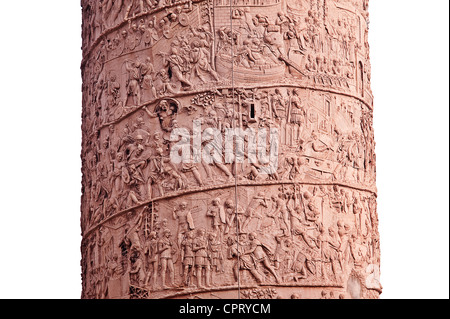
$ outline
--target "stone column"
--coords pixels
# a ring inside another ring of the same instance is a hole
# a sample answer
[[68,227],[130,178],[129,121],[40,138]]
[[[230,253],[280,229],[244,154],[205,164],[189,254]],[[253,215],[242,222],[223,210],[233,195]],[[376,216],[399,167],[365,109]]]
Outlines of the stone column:
[[380,259],[376,194],[375,142],[372,125],[373,113],[368,37],[368,0],[362,0],[206,0],[132,0],[112,1],[82,0],[83,20],[83,107],[82,144],[83,178],[81,206],[83,298],[308,298],[378,298],[381,291],[379,276]]

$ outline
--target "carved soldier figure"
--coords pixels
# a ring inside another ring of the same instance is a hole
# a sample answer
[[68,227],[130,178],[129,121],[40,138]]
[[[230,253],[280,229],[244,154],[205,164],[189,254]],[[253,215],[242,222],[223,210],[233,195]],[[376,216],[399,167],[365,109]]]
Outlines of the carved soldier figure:
[[257,219],[257,223],[256,230],[260,232],[261,228],[262,220],[264,216],[259,210],[260,207],[268,208],[267,199],[264,194],[265,193],[261,192],[252,198],[252,199],[245,213],[245,218],[243,222],[242,228],[244,231],[247,230],[249,224],[252,220],[253,219]]
[[154,83],[154,68],[150,57],[147,57],[145,61],[145,62],[140,65],[140,71],[142,79],[142,87],[145,89],[150,89],[152,92],[152,97],[156,99],[157,95],[156,89]]
[[190,161],[186,162],[183,162],[182,165],[181,171],[184,173],[191,172],[194,177],[195,181],[197,182],[198,186],[203,187],[204,185],[204,183],[200,172],[198,166],[198,164],[194,161],[192,153],[191,154]]
[[[236,218],[236,207],[233,201],[232,200],[228,200],[224,203],[224,207],[226,219],[226,225],[225,232],[223,233],[227,234],[232,230],[236,231],[238,226],[240,229],[242,222],[238,219],[240,218]],[[241,212],[237,214],[239,216],[243,215],[243,212],[241,208]]]
[[181,202],[178,208],[174,209],[173,214],[173,219],[177,221],[178,223],[177,233],[178,235],[178,245],[180,246],[183,239],[187,231],[189,231],[195,229],[194,223],[191,212],[192,211],[187,208],[187,202]]
[[325,266],[330,265],[334,276],[337,278],[337,272],[338,256],[337,251],[339,247],[339,240],[336,235],[334,231],[331,227],[328,230],[328,234],[326,233],[327,231],[321,224],[319,228],[321,233],[319,236],[318,241],[320,243],[321,259],[321,269],[322,275],[324,279],[328,279],[327,267]]
[[310,248],[316,248],[317,246],[316,240],[310,233],[310,231],[316,230],[316,227],[307,224],[304,210],[301,206],[297,206],[294,210],[290,210],[290,217],[292,229],[292,235],[302,237],[304,241]]
[[220,204],[222,203],[221,202],[220,198],[215,198],[212,202],[206,213],[206,216],[211,218],[211,224],[213,229],[217,234],[217,231],[220,235],[223,231],[223,227],[226,222],[226,217],[224,208]]
[[[160,257],[161,271],[161,275],[162,285],[163,289],[167,289],[175,284],[175,273],[174,269],[173,256],[176,252],[175,246],[171,238],[171,233],[169,229],[164,229],[162,238],[158,241],[158,252]],[[169,286],[166,285],[166,277],[167,271],[169,274]]]
[[133,106],[137,106],[141,104],[141,86],[140,82],[141,78],[140,69],[140,63],[136,62],[126,61],[125,64],[126,71],[128,72],[127,89],[127,98],[124,103],[124,106],[128,105],[128,98],[131,97],[133,103]]
[[181,274],[183,279],[183,285],[187,287],[191,284],[191,278],[193,274],[195,263],[195,254],[193,246],[194,242],[195,235],[194,231],[187,231],[186,235],[181,244],[181,254],[182,270]]
[[148,273],[145,282],[145,286],[147,286],[151,279],[151,285],[153,288],[156,287],[156,283],[158,276],[157,276],[159,264],[159,252],[157,234],[154,230],[149,235],[149,239],[145,247],[145,253],[147,256]]
[[303,129],[306,122],[305,119],[306,113],[303,107],[301,100],[299,96],[299,91],[298,89],[294,89],[290,100],[290,109],[291,107],[290,116],[290,122],[296,124],[301,125],[299,126]]
[[235,259],[236,261],[233,267],[233,275],[236,282],[240,278],[239,274],[240,270],[247,270],[251,273],[258,283],[262,283],[262,279],[260,274],[256,269],[256,265],[250,256],[239,251],[242,250],[242,247],[238,248],[236,241],[231,237],[227,238],[228,254],[228,259]]
[[282,193],[281,193],[277,195],[279,196],[273,195],[271,200],[275,203],[275,207],[274,211],[269,214],[269,215],[274,217],[278,227],[278,229],[282,229],[285,231],[283,231],[286,236],[290,236],[291,234],[291,227],[289,210],[287,206],[287,204]]
[[197,278],[197,287],[202,288],[206,287],[210,287],[211,283],[210,282],[210,272],[211,268],[208,253],[208,241],[206,237],[206,229],[197,229],[197,236],[193,242],[193,251],[195,254],[195,263]]
[[257,234],[253,232],[249,234],[249,241],[248,248],[246,248],[243,254],[246,255],[251,255],[253,262],[257,265],[262,264],[276,279],[277,283],[281,282],[279,277],[274,268],[270,265],[269,260],[267,254],[267,249],[257,238]]
[[[212,270],[215,270],[216,272],[225,273],[224,268],[223,261],[224,259],[222,251],[222,243],[219,239],[218,235],[215,233],[209,233],[208,236],[209,253],[210,257],[211,267],[211,276],[212,274]],[[212,280],[211,278],[211,282],[212,284]]]

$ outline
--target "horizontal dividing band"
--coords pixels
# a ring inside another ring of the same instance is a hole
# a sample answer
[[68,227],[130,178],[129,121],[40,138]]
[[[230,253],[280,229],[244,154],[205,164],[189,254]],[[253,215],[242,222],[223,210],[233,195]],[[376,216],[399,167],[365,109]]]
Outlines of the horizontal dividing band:
[[[293,284],[282,284],[266,283],[262,283],[258,285],[237,285],[217,287],[210,287],[207,289],[201,289],[195,288],[191,289],[179,288],[175,288],[172,290],[181,290],[177,292],[165,294],[163,290],[151,291],[152,298],[156,296],[160,299],[165,299],[180,298],[194,294],[235,291],[242,290],[264,288],[320,288],[324,289],[329,288],[344,288],[343,284],[329,282],[319,283],[299,283],[301,282]],[[135,287],[144,290],[147,288]]]
[[[153,203],[174,198],[198,193],[202,193],[210,191],[234,188],[236,187],[236,183],[229,183],[227,184],[217,185],[206,187],[198,187],[172,193],[165,196],[158,197],[144,202],[138,205],[128,208],[110,216],[96,225],[92,227],[83,234],[83,241],[87,239],[90,235],[103,225],[112,220],[134,210],[143,208]],[[374,188],[367,188],[352,184],[339,182],[308,182],[286,181],[269,181],[267,182],[243,182],[237,183],[237,187],[251,187],[264,186],[291,185],[314,186],[338,186],[360,191],[367,192],[377,196],[377,190]]]
[[[125,120],[139,111],[140,111],[145,107],[161,102],[163,100],[170,98],[179,98],[187,96],[199,94],[208,92],[212,90],[233,90],[232,86],[224,85],[226,86],[215,86],[198,90],[185,92],[181,92],[176,94],[166,96],[153,99],[140,105],[136,106],[129,112],[118,119],[110,122],[105,123],[98,127],[97,130],[98,131],[102,130],[108,127],[119,123]],[[369,105],[365,100],[360,97],[347,93],[342,92],[338,90],[334,90],[330,89],[320,88],[309,86],[301,85],[297,83],[287,83],[277,82],[279,83],[264,84],[256,86],[254,85],[247,85],[243,84],[238,86],[234,89],[255,89],[253,88],[264,89],[277,88],[281,87],[296,88],[307,90],[311,90],[334,94],[340,95],[355,99],[359,101],[371,111],[373,111],[373,106]],[[97,132],[92,132],[90,136],[92,136]]]

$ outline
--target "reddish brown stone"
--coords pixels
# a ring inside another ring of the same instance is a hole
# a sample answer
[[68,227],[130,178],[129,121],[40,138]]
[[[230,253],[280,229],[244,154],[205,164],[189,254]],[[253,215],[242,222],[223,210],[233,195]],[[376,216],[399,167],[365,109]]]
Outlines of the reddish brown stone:
[[[139,1],[83,0],[83,151],[83,192],[81,209],[83,298],[293,298],[378,298],[381,291],[379,276],[380,257],[376,195],[375,143],[372,125],[373,105],[368,40],[368,0],[235,0],[173,1],[163,0]],[[253,144],[251,134],[241,141],[244,148],[230,157],[225,151],[229,145],[233,151],[240,143],[227,143],[231,128],[256,132],[265,131],[267,136],[260,148]],[[186,154],[192,152],[183,163],[176,163],[177,155]],[[264,162],[263,151],[271,151],[269,163]],[[183,139],[191,143],[187,148],[179,148]],[[216,159],[210,164],[204,150]]]

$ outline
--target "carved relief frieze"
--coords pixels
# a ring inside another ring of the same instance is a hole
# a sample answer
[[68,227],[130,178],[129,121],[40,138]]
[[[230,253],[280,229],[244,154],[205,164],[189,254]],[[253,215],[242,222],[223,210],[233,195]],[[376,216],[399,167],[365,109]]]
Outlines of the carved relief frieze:
[[242,289],[242,297],[254,299],[298,298],[303,297],[331,299],[376,297],[382,290],[375,274],[379,271],[379,241],[376,205],[376,163],[369,59],[367,2],[319,0],[221,1],[110,0],[96,1],[83,0],[83,79],[82,146],[83,180],[81,205],[83,298],[233,298],[237,288]]

